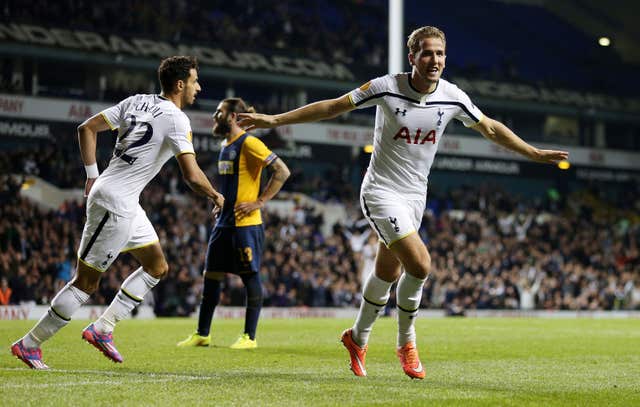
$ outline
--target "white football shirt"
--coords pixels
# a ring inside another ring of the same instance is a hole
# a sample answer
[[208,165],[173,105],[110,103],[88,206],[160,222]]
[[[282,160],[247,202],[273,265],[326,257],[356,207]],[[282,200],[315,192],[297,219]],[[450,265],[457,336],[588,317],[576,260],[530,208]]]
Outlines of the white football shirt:
[[410,73],[401,73],[376,78],[349,93],[349,97],[354,106],[359,109],[377,105],[374,133],[373,152],[362,186],[363,191],[385,191],[398,196],[403,199],[426,199],[428,176],[439,144],[448,123],[454,118],[460,120],[467,128],[481,121],[483,115],[466,94],[455,85],[443,79],[439,80],[437,87],[432,93],[422,94],[412,87],[410,80]]
[[174,103],[159,95],[140,94],[132,96],[101,112],[102,115],[112,130],[118,129],[118,136],[113,155],[108,166],[95,182],[88,197],[111,212],[124,217],[134,217],[140,194],[149,181],[154,177],[169,158],[185,153],[194,153],[190,122],[187,116]]

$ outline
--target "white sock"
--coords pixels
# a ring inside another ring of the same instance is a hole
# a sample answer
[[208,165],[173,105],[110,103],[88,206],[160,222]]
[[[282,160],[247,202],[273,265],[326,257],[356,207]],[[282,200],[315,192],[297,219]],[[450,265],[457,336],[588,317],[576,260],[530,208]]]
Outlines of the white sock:
[[367,344],[373,325],[379,316],[383,311],[390,295],[390,290],[393,282],[387,282],[377,277],[375,273],[371,273],[365,283],[363,291],[363,297],[358,315],[355,323],[353,327],[352,335],[354,340],[359,346],[363,346]]
[[117,322],[127,317],[134,308],[141,303],[144,297],[160,280],[151,276],[140,267],[129,276],[123,283],[120,290],[107,309],[94,324],[95,329],[99,332],[104,333],[109,333],[113,331]]
[[62,328],[68,324],[73,314],[89,299],[89,295],[76,287],[69,283],[55,296],[48,311],[44,314],[35,326],[22,338],[25,347],[30,348],[39,347],[42,343],[50,338]]
[[398,312],[398,346],[400,347],[410,342],[416,342],[416,336],[414,323],[418,313],[418,309],[421,301],[423,287],[426,280],[419,279],[409,274],[405,271],[399,279],[396,290],[396,296]]

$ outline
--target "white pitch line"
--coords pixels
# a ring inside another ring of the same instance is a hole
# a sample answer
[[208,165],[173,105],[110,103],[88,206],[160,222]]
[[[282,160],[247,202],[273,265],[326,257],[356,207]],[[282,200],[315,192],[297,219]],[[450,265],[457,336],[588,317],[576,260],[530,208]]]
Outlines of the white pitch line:
[[[147,383],[160,383],[173,381],[170,377],[165,378],[143,379],[109,380],[111,379],[101,380],[91,380],[68,383],[41,383],[19,384],[3,384],[0,388],[14,388],[12,389],[21,388],[27,389],[36,388],[46,388],[53,387],[57,388],[64,387],[69,387],[93,385],[105,385],[114,386]],[[191,380],[203,380],[209,378],[203,377],[196,379],[188,379]]]
[[[221,377],[217,374],[207,375],[187,375],[175,373],[140,372],[116,371],[91,370],[77,369],[57,369],[51,368],[51,369],[39,371],[46,374],[60,373],[67,374],[80,374],[122,377],[138,377],[142,378],[146,377],[153,378],[181,379],[188,380],[202,380],[218,378]],[[16,368],[0,367],[0,371],[23,371],[27,372],[32,370],[27,368]]]

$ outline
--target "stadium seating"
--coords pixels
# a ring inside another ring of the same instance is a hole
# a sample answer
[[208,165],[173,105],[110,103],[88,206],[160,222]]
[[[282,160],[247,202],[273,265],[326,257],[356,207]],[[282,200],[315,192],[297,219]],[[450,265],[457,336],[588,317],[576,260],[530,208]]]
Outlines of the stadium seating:
[[[420,234],[430,248],[434,270],[424,289],[422,307],[450,309],[517,309],[522,307],[523,296],[533,296],[533,307],[540,309],[599,310],[638,308],[637,295],[640,288],[640,253],[636,242],[640,240],[639,218],[640,190],[630,190],[619,196],[607,194],[596,189],[579,191],[558,201],[552,193],[546,199],[530,200],[511,195],[494,186],[490,187],[453,188],[431,196]],[[328,235],[321,234],[322,217],[309,208],[299,206],[288,218],[272,212],[266,215],[266,243],[262,271],[265,290],[265,306],[356,306],[360,300],[360,284],[374,258],[376,241],[359,211],[355,195],[338,195],[349,211],[351,221],[335,225]],[[29,301],[46,304],[61,286],[70,279],[83,222],[84,210],[81,202],[67,202],[56,210],[45,211],[19,195],[19,187],[4,179],[0,207],[0,276],[7,279],[12,292],[10,303]],[[170,265],[170,275],[153,291],[157,315],[190,315],[198,305],[201,286],[201,271],[210,221],[205,201],[184,192],[177,167],[168,165],[159,177],[143,192],[141,200],[158,232]],[[116,293],[122,280],[137,267],[132,257],[124,255],[119,258],[102,280],[99,292],[91,300],[97,304],[107,304]],[[241,306],[244,299],[242,284],[236,277],[227,276],[221,304]],[[63,165],[60,174],[72,172]]]

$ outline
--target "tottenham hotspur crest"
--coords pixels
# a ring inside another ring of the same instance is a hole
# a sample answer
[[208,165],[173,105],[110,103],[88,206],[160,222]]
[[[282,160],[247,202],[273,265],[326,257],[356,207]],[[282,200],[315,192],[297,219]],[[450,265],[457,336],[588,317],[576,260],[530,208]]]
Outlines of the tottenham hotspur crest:
[[395,217],[389,217],[388,219],[390,223],[394,226],[394,231],[399,233],[400,229],[397,223],[397,218]]
[[236,150],[231,150],[229,153],[229,158],[230,160],[234,160],[236,158],[237,154]]
[[107,259],[101,263],[104,268],[113,257],[114,257],[111,251],[109,251],[107,255]]
[[437,122],[437,127],[440,127],[442,123],[442,118],[444,114],[444,112],[439,108],[437,113],[439,117],[438,121]]

